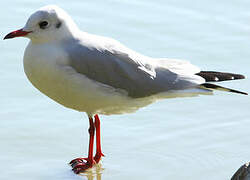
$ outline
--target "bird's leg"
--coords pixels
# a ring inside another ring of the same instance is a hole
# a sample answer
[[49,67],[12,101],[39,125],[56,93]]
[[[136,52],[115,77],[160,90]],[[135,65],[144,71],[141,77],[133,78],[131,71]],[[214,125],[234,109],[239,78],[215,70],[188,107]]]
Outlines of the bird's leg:
[[78,174],[85,171],[87,169],[92,167],[95,163],[95,161],[93,157],[93,148],[94,142],[95,126],[92,117],[89,117],[89,122],[90,126],[88,131],[90,136],[89,142],[89,146],[88,157],[86,158],[78,158],[71,161],[70,164],[71,165],[73,169],[72,170],[77,174]]
[[94,116],[95,120],[96,136],[96,153],[94,157],[94,159],[96,163],[100,163],[98,162],[100,161],[102,156],[104,156],[103,152],[102,154],[101,145],[101,139],[100,124],[100,120],[97,114]]

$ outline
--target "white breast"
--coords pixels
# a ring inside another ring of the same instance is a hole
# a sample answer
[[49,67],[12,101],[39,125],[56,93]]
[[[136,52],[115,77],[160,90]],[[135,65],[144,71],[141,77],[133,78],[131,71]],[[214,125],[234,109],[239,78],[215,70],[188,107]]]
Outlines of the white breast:
[[28,78],[33,85],[43,93],[60,103],[66,106],[64,98],[67,94],[67,84],[65,77],[61,75],[60,66],[60,59],[63,54],[57,47],[57,49],[53,46],[48,44],[40,45],[32,44],[30,43],[27,47],[25,51],[24,58],[24,70]]

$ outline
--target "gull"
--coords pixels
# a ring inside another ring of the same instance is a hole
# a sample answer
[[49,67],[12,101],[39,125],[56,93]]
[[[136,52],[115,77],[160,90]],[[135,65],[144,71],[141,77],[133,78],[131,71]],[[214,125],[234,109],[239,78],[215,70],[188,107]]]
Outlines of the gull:
[[[99,163],[103,155],[101,145],[100,120],[98,114],[107,115],[129,113],[133,112],[152,103],[162,99],[182,97],[191,97],[201,95],[209,95],[213,94],[213,90],[219,90],[248,95],[247,93],[208,83],[229,80],[244,79],[244,75],[212,71],[202,71],[197,67],[187,61],[165,58],[154,58],[140,54],[130,49],[114,39],[91,34],[80,30],[69,15],[62,9],[54,5],[49,5],[39,9],[30,16],[23,28],[12,32],[6,35],[3,39],[8,39],[18,37],[25,37],[31,39],[27,47],[26,47],[23,60],[25,73],[30,82],[40,91],[58,103],[64,106],[87,114],[89,121],[89,149],[87,158],[76,158],[70,162],[72,169],[76,174],[81,173]],[[93,154],[94,137],[96,133],[96,155]]]

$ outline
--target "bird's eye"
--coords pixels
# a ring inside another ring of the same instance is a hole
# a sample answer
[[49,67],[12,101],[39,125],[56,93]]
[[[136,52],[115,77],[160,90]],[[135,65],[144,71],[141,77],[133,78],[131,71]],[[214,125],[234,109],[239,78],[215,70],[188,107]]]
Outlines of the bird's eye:
[[39,23],[39,27],[42,29],[44,29],[48,26],[48,22],[47,21],[43,21]]

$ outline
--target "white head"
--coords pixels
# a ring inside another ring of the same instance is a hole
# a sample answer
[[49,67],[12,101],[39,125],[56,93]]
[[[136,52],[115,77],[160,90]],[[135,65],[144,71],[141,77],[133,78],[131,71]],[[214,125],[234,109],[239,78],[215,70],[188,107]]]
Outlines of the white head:
[[20,30],[14,31],[6,35],[4,39],[6,39],[23,36],[21,37],[26,37],[32,40],[32,42],[37,43],[42,43],[51,41],[56,40],[62,40],[68,37],[73,36],[78,31],[79,31],[76,25],[71,18],[65,11],[58,7],[54,5],[49,5],[39,9],[34,13],[30,16],[24,27]]

